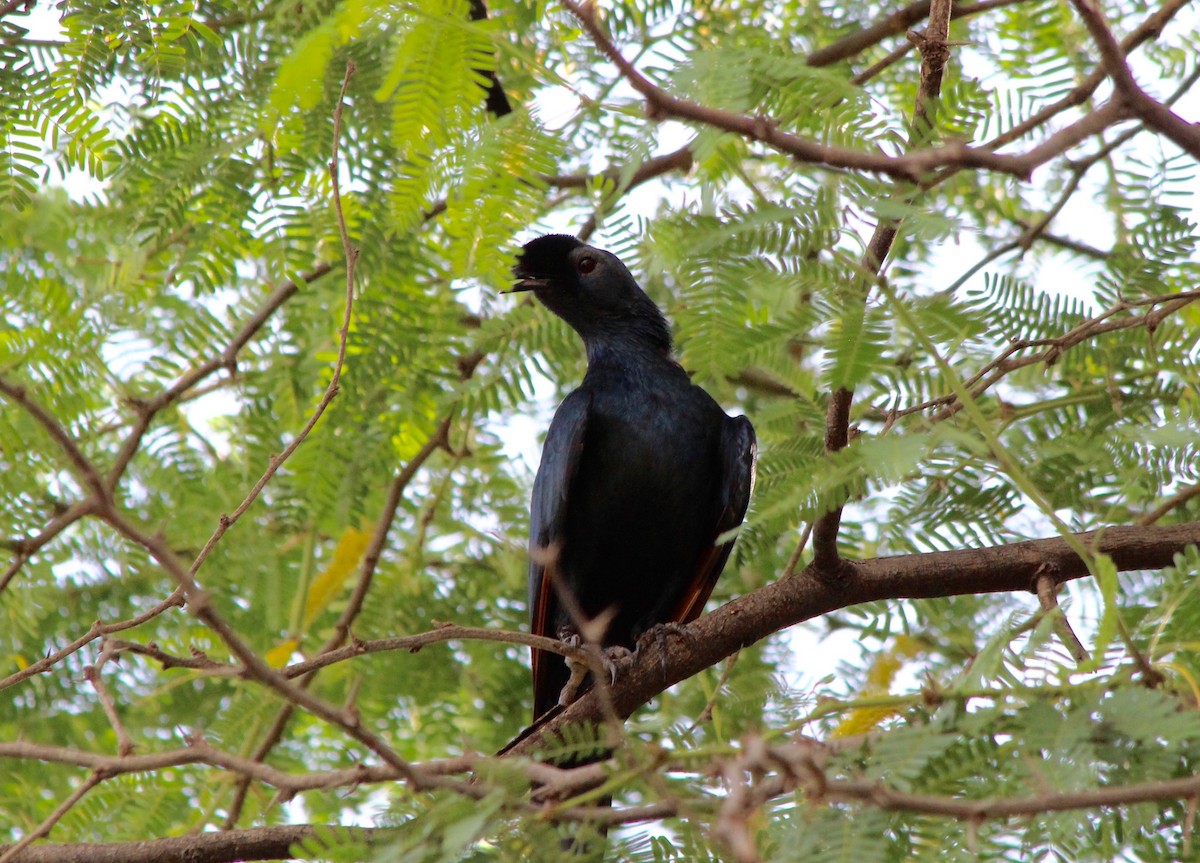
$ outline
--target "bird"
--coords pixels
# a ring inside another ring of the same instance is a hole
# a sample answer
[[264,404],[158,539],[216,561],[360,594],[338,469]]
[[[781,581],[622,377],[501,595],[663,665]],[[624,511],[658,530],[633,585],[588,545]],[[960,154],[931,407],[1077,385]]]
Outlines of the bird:
[[[524,244],[516,261],[513,291],[529,291],[581,337],[588,361],[583,381],[557,407],[546,436],[531,498],[528,583],[531,632],[578,644],[582,638],[610,651],[633,651],[646,638],[694,620],[702,611],[731,552],[735,531],[744,521],[753,486],[757,449],[754,427],[745,416],[730,417],[672,356],[672,335],[666,318],[617,256],[569,235],[549,234]],[[533,722],[575,697],[581,668],[548,651],[532,649]]]

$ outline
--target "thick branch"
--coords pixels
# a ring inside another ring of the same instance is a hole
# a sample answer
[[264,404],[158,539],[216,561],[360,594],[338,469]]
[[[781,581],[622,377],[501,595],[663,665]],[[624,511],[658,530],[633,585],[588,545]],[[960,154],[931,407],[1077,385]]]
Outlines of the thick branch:
[[[740,649],[785,628],[840,608],[881,599],[926,598],[998,592],[1035,591],[1038,576],[1052,571],[1059,583],[1087,576],[1087,567],[1062,537],[992,547],[871,559],[847,564],[841,579],[819,579],[810,568],[739,598],[689,625],[689,639],[667,639],[665,651],[656,643],[644,644],[637,656],[618,661],[618,685],[611,690],[614,705],[626,717],[664,689],[711,666]],[[1172,564],[1174,556],[1188,546],[1200,544],[1200,522],[1166,527],[1114,527],[1075,535],[1075,539],[1112,557],[1119,571],[1158,569]],[[527,754],[535,748],[542,737],[569,724],[600,721],[601,715],[597,700],[591,692],[510,748],[510,754]]]
[[24,848],[12,859],[11,863],[233,863],[237,861],[282,860],[293,859],[292,849],[296,844],[337,831],[356,841],[379,841],[395,835],[394,831],[371,828],[334,828],[312,825],[290,825],[217,833],[204,833],[154,840],[100,844],[84,843],[53,843]]

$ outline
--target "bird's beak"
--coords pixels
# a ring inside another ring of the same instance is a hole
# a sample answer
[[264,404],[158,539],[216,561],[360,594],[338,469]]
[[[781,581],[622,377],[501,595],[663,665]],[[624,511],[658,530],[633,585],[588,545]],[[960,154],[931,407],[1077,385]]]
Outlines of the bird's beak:
[[523,292],[545,288],[549,285],[550,281],[549,279],[533,277],[519,277],[518,281],[508,290],[503,293],[510,293]]

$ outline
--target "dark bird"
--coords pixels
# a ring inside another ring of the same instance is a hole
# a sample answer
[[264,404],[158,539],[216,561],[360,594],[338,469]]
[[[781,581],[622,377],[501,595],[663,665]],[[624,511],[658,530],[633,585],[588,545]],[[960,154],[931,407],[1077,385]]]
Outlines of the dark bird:
[[[558,407],[548,432],[534,486],[531,508],[529,600],[533,633],[563,639],[580,636],[580,626],[594,620],[602,631],[590,636],[603,647],[633,649],[657,624],[688,623],[700,614],[731,551],[734,540],[726,535],[744,519],[752,487],[757,446],[752,425],[743,415],[732,419],[673,359],[670,330],[664,316],[617,257],[566,235],[547,235],[525,244],[515,267],[516,291],[529,290],[582,337],[589,362],[583,382]],[[564,690],[572,673],[560,655],[533,650],[534,721],[572,694]]]
[[[512,109],[509,101],[495,71],[491,70],[475,70],[488,81],[488,87],[484,105],[490,113],[497,118],[505,116],[511,113]],[[471,21],[482,21],[487,19],[488,11],[484,0],[471,0],[470,4],[469,17]]]

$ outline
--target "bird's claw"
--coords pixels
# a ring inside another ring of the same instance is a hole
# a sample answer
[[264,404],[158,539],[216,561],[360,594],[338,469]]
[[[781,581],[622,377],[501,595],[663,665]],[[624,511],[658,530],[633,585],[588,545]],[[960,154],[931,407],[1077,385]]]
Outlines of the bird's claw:
[[645,631],[637,640],[636,648],[639,650],[652,639],[653,639],[660,649],[665,649],[666,635],[674,635],[690,642],[694,642],[695,637],[687,625],[677,622],[670,621],[656,624]]
[[664,682],[667,678],[666,654],[667,650],[666,639],[668,634],[677,636],[689,642],[693,642],[695,637],[685,624],[671,621],[656,624],[645,631],[637,640],[636,649],[640,652],[643,647],[652,641],[659,647],[660,668]]
[[610,685],[614,685],[617,678],[617,663],[633,654],[628,648],[619,645],[616,645],[605,648],[601,653],[601,659],[604,666],[608,672]]
[[[559,694],[559,705],[566,707],[578,698],[588,676],[592,670],[592,666],[588,661],[577,656],[566,656],[564,660],[571,675]],[[622,646],[616,645],[599,650],[596,655],[609,677],[609,686],[615,684],[617,677],[617,663],[634,652]],[[560,635],[560,641],[572,648],[582,647],[582,638],[576,633]]]

